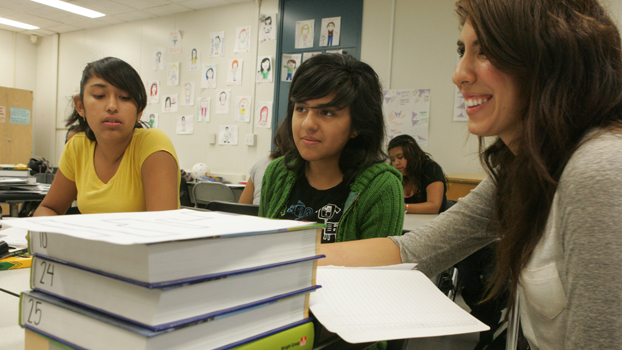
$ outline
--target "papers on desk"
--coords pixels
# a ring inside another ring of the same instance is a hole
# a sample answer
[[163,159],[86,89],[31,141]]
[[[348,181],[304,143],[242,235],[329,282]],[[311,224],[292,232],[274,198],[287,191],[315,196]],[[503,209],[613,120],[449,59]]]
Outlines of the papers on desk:
[[347,268],[317,267],[317,283],[323,287],[311,294],[310,307],[314,315],[326,329],[337,334],[349,343],[361,343],[385,340],[438,336],[485,331],[489,328],[449,299],[422,273],[416,270],[395,270],[364,268]]

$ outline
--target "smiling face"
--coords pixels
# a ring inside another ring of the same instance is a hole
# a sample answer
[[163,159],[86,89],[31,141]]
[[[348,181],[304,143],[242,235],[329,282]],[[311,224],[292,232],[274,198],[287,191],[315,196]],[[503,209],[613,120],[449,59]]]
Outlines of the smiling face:
[[213,78],[214,72],[212,68],[209,68],[206,73],[206,75],[208,79],[212,79]]
[[77,95],[74,101],[76,106],[76,110],[87,122],[94,134],[96,139],[100,142],[112,141],[117,142],[129,142],[133,134],[133,130],[142,113],[137,113],[137,106],[128,92],[117,88],[101,78],[94,76],[87,81],[84,88],[82,99]]
[[310,162],[317,162],[328,163],[332,166],[338,166],[339,160],[344,147],[351,137],[357,136],[352,130],[350,110],[349,106],[339,110],[333,107],[323,108],[319,106],[330,103],[335,95],[331,94],[321,98],[317,99],[295,104],[292,119],[292,131],[294,140],[297,148],[302,158]]
[[263,60],[261,63],[262,70],[266,71],[269,70],[270,65],[270,61],[268,60]]
[[507,146],[516,138],[519,130],[519,114],[520,108],[519,87],[517,79],[497,69],[487,58],[481,50],[476,34],[471,24],[467,21],[462,30],[458,44],[458,51],[463,55],[453,75],[453,81],[461,91],[467,107],[466,112],[469,117],[468,129],[470,133],[480,136],[499,136]]
[[408,175],[407,172],[407,161],[404,155],[403,146],[398,146],[389,150],[389,154],[391,162],[391,165],[395,168],[404,176]]

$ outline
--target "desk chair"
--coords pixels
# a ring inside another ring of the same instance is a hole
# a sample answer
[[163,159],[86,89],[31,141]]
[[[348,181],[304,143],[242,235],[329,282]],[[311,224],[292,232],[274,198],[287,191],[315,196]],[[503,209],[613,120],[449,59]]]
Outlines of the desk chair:
[[229,187],[224,184],[215,182],[200,182],[195,184],[192,190],[193,192],[193,197],[195,201],[195,207],[203,207],[212,201],[216,200],[234,203],[235,201],[235,196],[233,192]]
[[258,216],[259,205],[253,205],[236,203],[220,201],[212,201],[207,204],[206,209],[213,211],[218,211],[232,213],[248,215],[254,216]]

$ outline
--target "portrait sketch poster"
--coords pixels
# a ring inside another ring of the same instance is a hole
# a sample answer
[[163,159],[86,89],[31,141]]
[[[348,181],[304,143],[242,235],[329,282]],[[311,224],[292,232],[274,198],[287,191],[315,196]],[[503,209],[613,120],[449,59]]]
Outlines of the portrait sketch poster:
[[430,89],[409,89],[407,90],[384,90],[383,111],[387,128],[387,136],[389,140],[396,136],[403,134],[407,134],[413,136],[417,141],[420,146],[428,146],[428,133],[430,102]]

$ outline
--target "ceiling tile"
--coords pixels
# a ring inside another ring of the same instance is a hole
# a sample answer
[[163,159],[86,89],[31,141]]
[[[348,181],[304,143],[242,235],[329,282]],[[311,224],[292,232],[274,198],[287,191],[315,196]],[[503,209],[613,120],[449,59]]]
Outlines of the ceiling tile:
[[[76,0],[71,2],[74,4],[80,6],[99,12],[103,13],[107,15],[112,15],[129,12],[135,10],[135,8],[117,2],[106,0]],[[133,0],[127,0],[122,3],[129,3]]]
[[193,9],[187,7],[176,4],[168,4],[170,5],[165,5],[163,6],[146,9],[144,11],[151,14],[158,16],[164,16],[177,13],[187,12],[192,10]]
[[126,12],[128,13],[117,14],[113,16],[112,17],[123,20],[124,22],[135,21],[145,20],[158,17],[158,16],[142,11],[134,10],[136,11]]
[[64,33],[68,32],[75,31],[82,29],[77,27],[65,24],[62,24],[62,25],[50,27],[45,29],[59,33]]
[[9,19],[33,25],[42,28],[52,26],[56,26],[62,24],[62,22],[55,21],[48,19],[35,16],[25,13],[17,13],[6,17]]
[[225,5],[229,5],[229,3],[225,0],[182,0],[179,4],[192,9],[196,10],[205,8],[221,6]]
[[0,7],[3,7],[11,9],[19,12],[26,11],[43,6],[43,5],[31,1],[21,0],[0,0]]
[[140,9],[144,10],[144,9],[157,7],[171,4],[171,1],[167,0],[134,0],[130,1],[124,0],[114,0],[112,1],[117,2],[125,5],[130,6],[136,9]]

